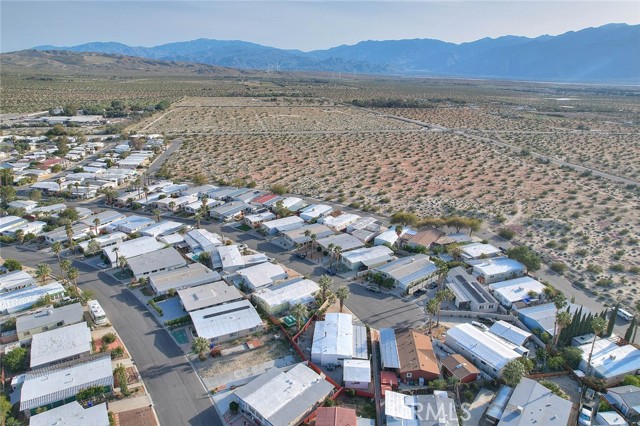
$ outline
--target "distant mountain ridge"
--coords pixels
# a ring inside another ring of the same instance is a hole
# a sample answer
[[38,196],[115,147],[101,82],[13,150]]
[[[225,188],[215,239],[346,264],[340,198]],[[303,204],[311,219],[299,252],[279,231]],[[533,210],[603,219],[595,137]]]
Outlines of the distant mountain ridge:
[[134,56],[160,60],[193,62],[232,68],[291,71],[354,72],[358,73],[491,78],[560,81],[565,82],[640,82],[640,25],[609,24],[601,27],[568,32],[557,36],[546,35],[534,38],[515,36],[505,36],[494,39],[485,38],[472,42],[458,44],[432,39],[369,41],[308,52],[280,49],[238,40],[227,41],[204,39],[166,44],[153,47],[130,46],[114,42],[94,42],[71,47],[37,46],[36,50],[63,50],[79,52],[93,52]]

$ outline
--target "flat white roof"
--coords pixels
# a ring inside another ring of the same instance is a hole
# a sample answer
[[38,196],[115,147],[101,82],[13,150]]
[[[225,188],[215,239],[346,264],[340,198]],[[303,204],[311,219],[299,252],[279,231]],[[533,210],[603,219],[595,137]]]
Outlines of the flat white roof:
[[375,270],[386,274],[398,281],[400,287],[405,288],[415,281],[424,279],[434,274],[437,270],[437,266],[430,260],[428,256],[421,254],[417,254],[412,256],[398,259],[380,267],[375,268]]
[[366,383],[371,382],[371,365],[369,360],[359,359],[349,359],[343,361],[343,381]]
[[347,213],[344,213],[336,217],[328,216],[320,219],[319,222],[324,224],[329,227],[337,229],[342,229],[346,228],[350,224],[355,223],[360,217],[359,215]]
[[112,264],[115,264],[116,260],[116,253],[113,248],[118,247],[118,257],[123,257],[127,259],[159,250],[165,247],[165,245],[157,241],[154,237],[144,236],[138,238],[120,243],[114,246],[110,246],[103,249],[103,251],[107,256]]
[[506,344],[506,342],[489,332],[485,332],[474,326],[467,323],[462,323],[448,330],[446,334],[447,341],[451,339],[458,343],[461,347],[468,351],[487,364],[494,367],[499,371],[511,360],[521,357],[521,354],[513,350],[511,346]]
[[27,373],[21,389],[20,404],[20,412],[66,399],[76,395],[78,391],[91,386],[113,386],[113,373],[110,355],[106,355],[93,358],[83,362],[72,362],[67,365],[38,369]]
[[51,409],[30,417],[29,422],[29,426],[109,426],[109,421],[108,412],[106,403],[102,403],[85,409],[77,401],[73,401],[67,404]]
[[272,284],[275,280],[286,278],[286,273],[282,266],[268,262],[264,262],[238,271],[238,274],[244,278],[245,282],[254,288],[254,289]]
[[374,242],[375,240],[375,244],[383,244],[388,243],[392,245],[399,239],[398,235],[394,229],[390,229],[388,230],[383,232],[375,237]]
[[57,282],[53,282],[42,286],[32,286],[9,292],[0,294],[0,313],[11,313],[30,308],[37,300],[47,294],[53,295],[62,293],[65,291],[63,286]]
[[342,233],[334,235],[328,237],[316,240],[317,244],[326,249],[330,244],[341,247],[343,252],[362,247],[365,246],[363,242],[357,238],[349,234]]
[[412,397],[408,395],[386,390],[385,393],[385,415],[397,419],[412,420],[414,417],[413,407],[405,402],[406,399]]
[[312,351],[313,354],[322,354],[343,356],[349,358],[353,356],[353,330],[352,317],[350,314],[338,313],[326,313],[324,321],[316,321],[313,338]]
[[190,312],[196,310],[219,305],[242,299],[242,296],[236,287],[228,285],[222,281],[217,281],[212,283],[178,290],[178,294],[186,311]]
[[10,272],[0,275],[0,292],[10,291],[18,287],[29,286],[35,284],[35,278],[30,275],[24,271],[20,270]]
[[79,245],[84,249],[82,250],[87,250],[90,242],[94,241],[100,244],[100,245],[107,244],[114,241],[123,241],[128,236],[122,232],[117,231],[113,233],[101,235],[91,240],[81,242]]
[[[593,348],[593,352],[591,364],[599,376],[605,378],[611,378],[627,374],[633,374],[640,369],[640,351],[631,345],[618,346],[614,341],[607,339],[596,339]],[[585,366],[588,361],[589,355],[591,348],[591,344],[578,346],[583,351],[582,356]]]
[[268,229],[277,229],[284,228],[291,229],[290,226],[294,225],[298,225],[303,226],[304,220],[297,216],[289,216],[287,217],[273,220],[262,223],[262,226]]
[[245,220],[252,223],[255,222],[261,222],[268,221],[275,218],[276,217],[273,213],[266,211],[268,212],[264,212],[245,216]]
[[334,387],[304,364],[300,363],[287,372],[283,372],[273,369],[262,375],[235,391],[236,396],[248,404],[273,426],[288,426],[305,414],[318,402],[328,395]]
[[252,294],[252,297],[260,299],[272,308],[287,303],[291,305],[299,304],[307,304],[314,300],[316,293],[320,290],[318,285],[313,280],[304,279],[296,279],[288,281],[276,286],[262,289]]
[[514,271],[524,271],[525,269],[524,265],[517,261],[506,257],[500,257],[502,258],[487,259],[473,265],[473,270],[488,276],[497,275]]
[[530,298],[529,293],[533,291],[538,294],[541,294],[545,288],[545,285],[529,277],[522,277],[490,284],[488,285],[493,290],[494,294],[499,294],[505,299],[512,303]]
[[213,249],[213,247],[222,245],[221,237],[217,234],[212,233],[205,229],[195,229],[188,232],[184,235],[184,240],[190,247],[194,251],[198,250],[203,251],[209,251]]
[[220,258],[221,264],[223,270],[230,268],[244,265],[244,261],[237,245],[230,245],[226,246],[220,246],[215,248]]
[[36,334],[32,337],[31,346],[30,368],[35,368],[42,365],[69,358],[91,351],[91,343],[92,339],[90,330],[85,322],[66,326]]
[[322,204],[313,204],[305,208],[300,211],[300,217],[308,221],[330,212],[333,210],[331,206]]
[[522,346],[524,343],[532,334],[512,324],[506,322],[502,320],[499,320],[492,325],[489,330],[492,333],[508,341],[517,345]]
[[127,262],[129,267],[135,276],[143,275],[159,271],[164,268],[170,269],[185,266],[187,263],[180,253],[173,247],[167,247],[156,251],[129,258]]
[[385,246],[376,246],[372,247],[367,247],[354,250],[343,253],[342,254],[343,259],[353,264],[360,262],[365,262],[369,260],[378,259],[388,255],[389,259],[393,254],[392,250]]
[[189,314],[193,321],[198,336],[209,339],[213,339],[235,333],[262,327],[263,323],[254,307],[246,300],[239,301],[190,312]]
[[473,259],[479,258],[483,255],[489,256],[501,253],[500,249],[490,244],[474,243],[469,244],[460,246],[462,252],[462,256],[466,258]]
[[153,287],[159,292],[167,291],[171,288],[190,287],[209,283],[217,281],[221,278],[219,273],[210,269],[199,263],[193,263],[184,267],[150,275],[150,281]]

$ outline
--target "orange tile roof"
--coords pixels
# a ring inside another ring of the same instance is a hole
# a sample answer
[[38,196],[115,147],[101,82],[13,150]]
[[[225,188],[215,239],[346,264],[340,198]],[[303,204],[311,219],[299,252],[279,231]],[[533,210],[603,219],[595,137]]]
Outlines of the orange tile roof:
[[357,426],[356,410],[340,407],[321,407],[316,410],[315,426]]
[[422,371],[437,375],[440,374],[438,363],[433,349],[430,337],[414,330],[410,330],[396,335],[397,345],[400,362],[400,372]]

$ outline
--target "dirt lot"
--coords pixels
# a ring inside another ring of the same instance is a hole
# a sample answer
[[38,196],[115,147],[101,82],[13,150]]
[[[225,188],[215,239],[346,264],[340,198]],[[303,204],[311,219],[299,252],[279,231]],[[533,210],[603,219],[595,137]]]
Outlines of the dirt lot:
[[[291,354],[289,345],[282,335],[278,340],[273,338],[274,334],[266,333],[258,337],[263,342],[263,346],[252,350],[213,358],[209,357],[205,362],[195,361],[195,365],[198,370],[200,375],[204,377],[212,377],[243,369],[277,359]],[[242,344],[240,340],[237,344]]]

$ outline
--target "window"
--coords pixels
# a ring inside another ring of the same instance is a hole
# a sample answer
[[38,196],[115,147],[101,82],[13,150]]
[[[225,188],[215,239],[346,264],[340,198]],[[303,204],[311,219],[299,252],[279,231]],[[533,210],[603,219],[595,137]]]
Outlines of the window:
[[412,378],[412,373],[408,372],[410,373],[406,373],[406,378]]

